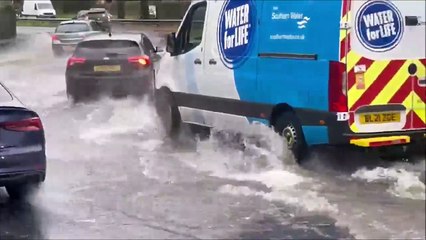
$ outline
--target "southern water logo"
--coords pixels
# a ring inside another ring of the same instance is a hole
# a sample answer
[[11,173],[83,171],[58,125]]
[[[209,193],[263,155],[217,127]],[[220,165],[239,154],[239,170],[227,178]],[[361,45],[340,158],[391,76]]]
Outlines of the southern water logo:
[[224,2],[219,19],[217,40],[219,49],[221,54],[221,59],[225,66],[232,69],[241,65],[247,58],[253,44],[255,29],[255,7],[252,0],[229,0]]
[[404,30],[402,13],[390,1],[384,0],[371,0],[373,1],[368,1],[361,7],[356,16],[356,33],[359,40],[364,47],[372,51],[379,52],[383,52],[388,51],[396,47],[400,42],[402,38]]

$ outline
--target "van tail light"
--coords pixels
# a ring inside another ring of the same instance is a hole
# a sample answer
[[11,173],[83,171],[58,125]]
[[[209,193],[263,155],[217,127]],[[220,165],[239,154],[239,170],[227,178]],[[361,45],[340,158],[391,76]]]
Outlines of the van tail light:
[[151,65],[151,61],[149,57],[145,55],[141,56],[137,56],[129,57],[128,60],[129,63],[140,69],[149,67]]
[[52,42],[55,44],[59,44],[60,42],[59,38],[58,37],[58,36],[53,34],[51,37]]
[[74,57],[69,58],[67,63],[67,67],[69,67],[73,66],[77,64],[81,64],[85,63],[86,59],[84,58],[80,58],[76,57],[72,56]]
[[36,117],[34,118],[25,119],[23,120],[10,122],[0,123],[0,127],[7,130],[11,131],[24,132],[28,132],[39,131],[43,130],[43,126],[41,121],[40,118]]
[[332,61],[329,67],[329,112],[348,112],[347,91],[347,84],[346,69],[346,65],[340,62],[336,62]]

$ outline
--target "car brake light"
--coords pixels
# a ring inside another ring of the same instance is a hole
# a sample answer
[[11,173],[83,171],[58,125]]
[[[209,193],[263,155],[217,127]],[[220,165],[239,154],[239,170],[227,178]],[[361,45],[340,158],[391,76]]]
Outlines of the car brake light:
[[347,93],[347,82],[346,73],[345,69],[346,65],[340,62],[330,62],[329,75],[329,112],[348,112]]
[[60,41],[57,35],[52,35],[51,38],[53,43],[56,44],[60,43]]
[[76,64],[81,64],[85,63],[86,59],[84,58],[73,57],[69,58],[67,63],[67,67],[70,67]]
[[24,132],[38,131],[43,130],[43,126],[41,121],[40,118],[36,117],[32,118],[18,121],[1,123],[0,126],[1,127],[7,130],[13,131]]
[[134,65],[139,68],[144,68],[150,66],[151,62],[149,57],[145,55],[141,56],[137,56],[131,57],[128,58],[128,62]]

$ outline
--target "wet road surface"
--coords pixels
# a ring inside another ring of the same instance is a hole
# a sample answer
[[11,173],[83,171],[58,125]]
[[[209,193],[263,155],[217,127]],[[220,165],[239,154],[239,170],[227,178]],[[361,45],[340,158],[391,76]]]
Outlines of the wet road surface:
[[[27,239],[42,238],[54,239],[63,238],[118,238],[122,239],[147,238],[167,239],[229,238],[256,239],[275,238],[298,239],[345,238],[425,238],[425,186],[417,179],[425,166],[425,159],[420,159],[412,163],[388,163],[348,153],[338,156],[312,156],[303,167],[295,166],[282,148],[282,141],[268,129],[260,127],[252,130],[262,132],[261,147],[247,140],[245,149],[239,148],[225,139],[213,137],[202,141],[183,140],[181,147],[174,146],[164,139],[154,111],[148,102],[131,99],[119,100],[104,99],[98,102],[72,106],[66,99],[64,74],[66,58],[54,59],[50,50],[49,29],[20,28],[19,33],[27,38],[14,52],[0,50],[0,78],[22,101],[41,115],[46,131],[48,165],[46,182],[40,190],[26,202],[10,202],[5,192],[0,189],[0,239],[13,238]],[[152,35],[155,42],[161,40]]]

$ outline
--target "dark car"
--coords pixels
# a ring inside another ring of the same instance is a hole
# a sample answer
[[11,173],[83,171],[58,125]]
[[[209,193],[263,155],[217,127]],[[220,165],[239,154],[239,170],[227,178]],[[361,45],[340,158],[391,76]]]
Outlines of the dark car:
[[66,75],[66,85],[67,95],[75,102],[88,98],[95,98],[105,94],[112,95],[113,97],[134,96],[141,97],[148,93],[152,93],[155,75],[156,63],[160,58],[148,37],[144,34],[119,34],[115,35],[103,34],[88,37],[78,44],[72,56],[67,62]]
[[98,23],[94,21],[87,20],[73,20],[71,21],[66,21],[62,22],[56,27],[55,32],[51,35],[52,41],[52,50],[55,56],[62,56],[66,52],[73,52],[77,44],[81,41],[87,36],[100,33],[104,30],[102,28]]
[[41,184],[45,179],[46,173],[45,137],[42,123],[38,114],[24,106],[4,85],[0,83],[0,187],[5,187],[12,199],[18,199],[24,197]]
[[112,14],[111,14],[104,8],[92,8],[88,10],[82,10],[78,12],[76,17],[74,17],[74,19],[83,20],[92,20],[97,22],[102,27],[104,31],[106,31],[110,32],[111,30],[111,22]]

